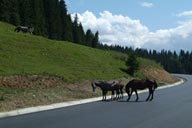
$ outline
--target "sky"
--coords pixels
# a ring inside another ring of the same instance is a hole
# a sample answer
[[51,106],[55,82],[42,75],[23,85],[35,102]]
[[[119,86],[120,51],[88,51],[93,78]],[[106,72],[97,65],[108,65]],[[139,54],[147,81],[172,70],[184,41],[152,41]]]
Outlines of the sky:
[[79,22],[81,22],[84,28],[85,33],[87,29],[91,29],[94,33],[99,30],[99,39],[101,43],[111,45],[118,45],[131,47],[136,48],[154,49],[159,51],[163,49],[165,50],[178,51],[183,50],[188,51],[192,51],[192,1],[188,0],[65,0],[67,6],[68,12],[73,16],[78,13]]

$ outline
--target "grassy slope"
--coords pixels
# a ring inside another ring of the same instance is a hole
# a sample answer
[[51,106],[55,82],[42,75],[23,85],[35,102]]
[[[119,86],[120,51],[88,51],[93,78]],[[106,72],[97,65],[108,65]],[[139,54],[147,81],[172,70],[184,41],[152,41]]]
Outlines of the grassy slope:
[[86,79],[107,79],[116,78],[124,76],[128,76],[126,74],[120,71],[120,68],[125,67],[124,62],[117,59],[119,55],[120,56],[125,56],[119,53],[113,52],[104,51],[90,48],[83,46],[63,41],[55,41],[51,40],[41,37],[27,34],[19,33],[14,32],[14,27],[4,23],[0,23],[0,73],[1,75],[24,74],[22,73],[33,74],[41,74],[45,73],[52,74],[64,77],[65,80],[70,81]]
[[[120,69],[127,69],[124,61],[127,55],[120,53],[109,51],[105,51],[91,48],[64,41],[57,41],[51,40],[38,36],[28,34],[18,33],[14,32],[14,26],[4,23],[0,22],[0,111],[6,111],[25,107],[34,106],[79,99],[97,96],[101,94],[98,92],[93,94],[90,87],[90,81],[83,81],[85,80],[108,79],[117,79],[123,77],[130,77]],[[155,67],[161,68],[160,66],[152,61],[140,58],[139,60],[141,68],[150,66]],[[39,76],[37,75],[24,75],[20,76],[20,74],[44,74]],[[58,78],[52,77],[52,75],[60,76]],[[8,87],[5,85],[13,85],[12,87]],[[28,87],[23,87],[23,85],[30,86]],[[9,77],[2,77],[7,76]]]
[[[67,81],[72,81],[92,79],[111,79],[123,77],[127,77],[128,75],[119,69],[126,68],[124,61],[121,59],[125,59],[126,55],[120,53],[95,49],[63,41],[55,41],[51,40],[38,36],[14,32],[14,26],[9,25],[5,23],[0,22],[0,62],[1,60],[0,67],[0,75],[26,74],[51,74],[63,77]],[[140,64],[148,65],[152,63],[146,60],[142,59]],[[156,66],[158,64],[153,64]]]

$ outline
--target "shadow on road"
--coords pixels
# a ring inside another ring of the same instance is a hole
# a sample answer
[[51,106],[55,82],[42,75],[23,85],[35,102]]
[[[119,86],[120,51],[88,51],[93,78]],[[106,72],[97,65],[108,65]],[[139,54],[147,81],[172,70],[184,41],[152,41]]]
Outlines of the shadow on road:
[[138,101],[134,101],[120,100],[114,100],[109,99],[105,100],[98,101],[100,102],[118,102],[122,103],[120,102],[125,103],[138,103],[147,102],[151,102],[149,101],[142,100]]

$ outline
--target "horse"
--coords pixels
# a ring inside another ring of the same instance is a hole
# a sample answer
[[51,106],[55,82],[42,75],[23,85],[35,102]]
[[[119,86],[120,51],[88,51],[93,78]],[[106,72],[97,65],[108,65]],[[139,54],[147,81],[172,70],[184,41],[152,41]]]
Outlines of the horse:
[[33,34],[34,28],[29,26],[17,26],[15,29],[16,32],[18,32],[22,31],[24,33],[30,32],[28,33]]
[[128,93],[128,97],[127,101],[129,101],[133,92],[135,92],[137,98],[136,99],[137,102],[139,99],[138,95],[137,90],[142,90],[148,88],[149,92],[149,94],[146,100],[147,101],[150,99],[151,102],[153,100],[153,96],[154,92],[157,87],[157,84],[155,80],[154,81],[148,80],[138,80],[134,79],[127,83],[125,88],[127,95]]
[[118,100],[119,99],[123,99],[123,91],[124,85],[119,83],[118,83],[113,86],[113,90],[116,91],[116,95],[115,99]]
[[102,98],[103,96],[102,100],[105,101],[106,101],[106,96],[108,91],[111,91],[112,92],[111,97],[112,100],[114,97],[114,89],[113,84],[116,82],[111,83],[100,81],[98,82],[92,82],[91,86],[92,85],[93,92],[95,92],[97,86],[98,87],[102,90]]

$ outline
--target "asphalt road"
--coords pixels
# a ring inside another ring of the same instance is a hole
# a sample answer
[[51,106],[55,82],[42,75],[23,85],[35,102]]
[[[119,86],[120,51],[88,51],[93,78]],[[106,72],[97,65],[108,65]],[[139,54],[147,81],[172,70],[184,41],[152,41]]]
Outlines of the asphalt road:
[[151,102],[145,102],[148,93],[139,94],[140,100],[139,102],[134,102],[135,98],[135,95],[132,96],[131,102],[126,102],[126,98],[123,100],[118,102],[114,101],[108,102],[103,102],[101,101],[80,105],[52,110],[41,112],[12,117],[9,117],[0,119],[0,128],[192,128],[192,76],[186,75],[180,75],[188,80],[187,82],[178,86],[170,88],[160,90],[156,90],[154,96],[154,100]]

